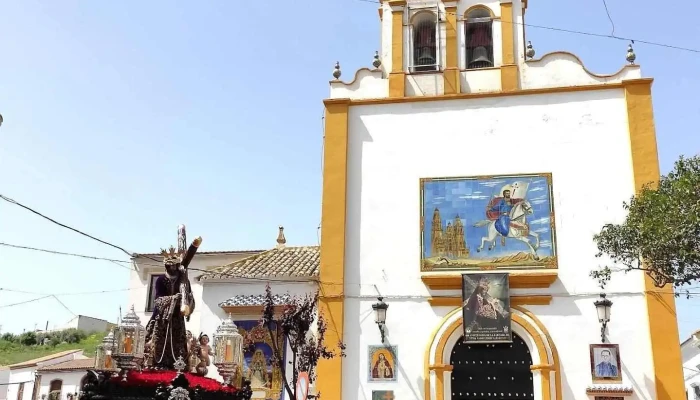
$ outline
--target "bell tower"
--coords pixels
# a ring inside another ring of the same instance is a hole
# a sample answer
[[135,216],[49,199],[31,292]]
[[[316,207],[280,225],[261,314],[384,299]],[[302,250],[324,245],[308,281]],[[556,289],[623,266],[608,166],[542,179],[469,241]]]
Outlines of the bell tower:
[[523,18],[528,3],[524,0],[502,0],[498,2],[485,2],[481,0],[439,0],[427,1],[405,0],[383,0],[379,12],[381,20],[381,55],[385,76],[389,81],[389,97],[417,96],[422,93],[443,94],[494,91],[513,91],[520,89],[519,67],[525,60]]

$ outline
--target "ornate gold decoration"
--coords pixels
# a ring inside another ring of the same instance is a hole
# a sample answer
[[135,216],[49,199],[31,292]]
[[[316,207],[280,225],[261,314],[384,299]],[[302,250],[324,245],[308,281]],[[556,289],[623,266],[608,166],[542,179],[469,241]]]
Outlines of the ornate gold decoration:
[[[272,365],[272,375],[271,380],[265,388],[256,387],[252,386],[253,391],[260,390],[265,390],[265,399],[277,400],[281,398],[283,387],[282,377],[280,368],[272,363],[272,360],[266,359],[266,365]],[[256,326],[248,330],[243,329],[239,325],[239,331],[244,337],[248,336],[253,338],[253,343],[259,343],[268,345],[272,349],[274,349],[272,340],[270,339],[270,335],[267,329],[260,326]],[[234,386],[241,387],[243,377],[250,380],[251,378],[251,372],[248,365],[246,365],[237,372],[234,378]],[[276,341],[274,345],[279,349],[284,349],[284,339],[279,326],[274,334]],[[280,364],[283,362],[280,359]]]

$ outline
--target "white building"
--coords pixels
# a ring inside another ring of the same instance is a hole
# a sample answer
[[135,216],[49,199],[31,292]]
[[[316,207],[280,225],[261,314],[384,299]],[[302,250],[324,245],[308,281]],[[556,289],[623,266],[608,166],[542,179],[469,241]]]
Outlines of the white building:
[[77,315],[68,322],[57,328],[49,331],[60,331],[70,329],[76,329],[88,332],[105,332],[112,328],[116,324],[114,324],[102,319],[81,315]]
[[[7,381],[0,383],[7,387],[6,396],[1,399],[14,400],[36,400],[41,398],[41,394],[47,394],[53,389],[61,392],[60,400],[65,400],[68,393],[73,393],[78,391],[80,380],[86,373],[86,367],[94,365],[92,360],[82,355],[82,350],[69,350],[7,366]],[[78,365],[75,363],[82,363],[83,369],[74,373],[77,375],[64,374],[64,369],[53,369],[52,367],[59,365]]]
[[37,370],[37,374],[40,380],[40,388],[38,392],[38,398],[43,399],[51,399],[50,394],[53,392],[57,393],[56,399],[67,400],[71,394],[75,400],[80,392],[81,392],[86,381],[88,370],[94,368],[94,358],[78,358],[59,363],[42,367]]
[[683,364],[683,369],[685,384],[686,396],[688,400],[700,400],[700,332],[696,332],[687,339],[681,344],[681,349]]
[[[257,326],[262,313],[263,300],[266,284],[270,284],[276,303],[282,305],[290,301],[292,296],[309,294],[318,289],[319,249],[315,246],[288,246],[281,226],[277,238],[277,244],[269,250],[218,252],[198,251],[190,265],[189,276],[195,301],[195,309],[186,325],[196,338],[201,333],[207,334],[211,340],[215,331],[225,317],[230,314],[243,335]],[[161,260],[160,254],[146,254],[134,259],[135,270],[131,275],[132,288],[141,285],[144,289],[131,291],[129,301],[145,326],[150,318],[154,299],[153,286],[156,278],[165,272],[163,266],[152,259]],[[284,398],[281,378],[279,372],[269,364],[269,353],[273,346],[266,332],[262,332],[263,339],[255,346],[264,353],[268,364],[269,374],[267,383],[253,380],[253,399],[267,399],[276,400]],[[207,377],[221,380],[215,366],[211,364]],[[285,356],[288,361],[290,354],[287,344],[282,340],[279,345],[287,350]],[[249,360],[254,354],[246,354]],[[203,243],[202,247],[206,246],[206,236]],[[244,374],[249,373],[246,367]]]
[[[659,290],[640,273],[615,276],[604,291],[614,303],[606,339],[615,346],[606,350],[599,346],[592,361],[589,347],[602,341],[595,305],[601,291],[588,274],[607,260],[597,258],[592,236],[605,224],[621,222],[625,215],[621,205],[646,183],[657,180],[659,173],[651,96],[651,78],[642,78],[639,66],[628,64],[609,76],[592,74],[573,53],[557,52],[530,60],[524,28],[527,0],[475,1],[388,0],[380,2],[381,48],[373,69],[361,69],[345,81],[332,80],[326,106],[320,281],[322,310],[331,322],[327,339],[330,344],[338,337],[347,343],[347,358],[320,361],[317,388],[327,399],[498,399],[581,400],[597,397],[676,400],[685,398],[680,351],[672,345],[679,338],[672,289]],[[464,344],[462,273],[509,273],[510,326],[513,344]],[[384,345],[371,313],[379,293],[388,305]],[[392,346],[389,378],[375,379],[374,365],[379,366],[376,346]],[[490,215],[491,199],[503,197],[505,206]],[[513,238],[538,233],[543,241],[530,237],[527,244]],[[499,223],[510,237],[501,241]],[[615,368],[600,362],[610,356]]]

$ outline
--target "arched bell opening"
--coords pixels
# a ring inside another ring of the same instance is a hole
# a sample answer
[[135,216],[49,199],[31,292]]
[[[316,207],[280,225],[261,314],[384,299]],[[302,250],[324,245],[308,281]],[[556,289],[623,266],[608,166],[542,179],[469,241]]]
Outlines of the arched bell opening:
[[450,356],[450,364],[452,368],[451,379],[451,400],[513,400],[534,399],[534,386],[533,375],[531,371],[532,359],[528,346],[519,335],[513,333],[513,343],[477,344],[464,342],[464,336],[460,337],[453,347]]

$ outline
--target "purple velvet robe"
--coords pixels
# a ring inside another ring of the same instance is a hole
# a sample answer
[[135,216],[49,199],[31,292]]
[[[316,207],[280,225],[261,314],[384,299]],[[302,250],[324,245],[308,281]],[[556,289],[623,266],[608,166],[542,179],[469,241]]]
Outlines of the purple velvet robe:
[[[146,342],[148,347],[146,365],[151,367],[173,369],[175,361],[181,356],[186,361],[188,356],[185,323],[185,317],[179,312],[182,300],[180,292],[180,285],[185,283],[187,293],[191,293],[190,285],[184,275],[178,274],[178,278],[170,279],[165,275],[158,278],[155,285],[155,301],[153,313],[147,325]],[[193,303],[190,308],[193,309]]]

